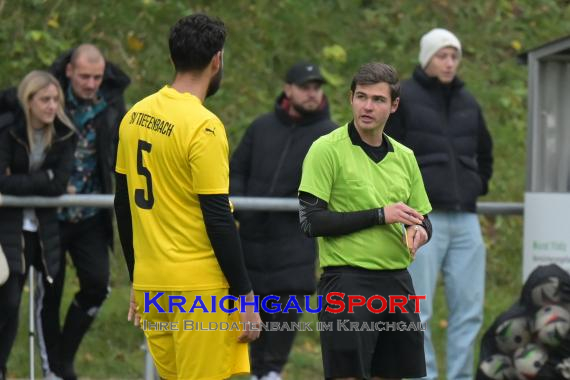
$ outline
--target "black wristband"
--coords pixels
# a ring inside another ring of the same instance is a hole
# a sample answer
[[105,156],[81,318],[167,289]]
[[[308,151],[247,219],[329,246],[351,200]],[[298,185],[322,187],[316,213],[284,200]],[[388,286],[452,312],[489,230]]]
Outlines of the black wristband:
[[378,224],[380,225],[384,225],[385,223],[385,219],[384,208],[382,207],[378,209]]

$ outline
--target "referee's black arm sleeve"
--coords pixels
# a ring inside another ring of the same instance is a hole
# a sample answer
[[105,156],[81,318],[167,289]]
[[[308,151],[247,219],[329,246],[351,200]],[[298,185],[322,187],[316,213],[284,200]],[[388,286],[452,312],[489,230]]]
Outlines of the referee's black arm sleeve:
[[378,209],[373,209],[350,212],[337,212],[329,211],[327,202],[309,193],[303,192],[299,192],[299,199],[300,206],[299,213],[301,229],[307,237],[332,236],[344,235],[351,233],[380,224]]
[[134,263],[135,261],[133,243],[133,237],[131,213],[129,203],[127,181],[126,175],[116,173],[116,191],[114,201],[114,208],[116,216],[118,230],[123,253],[129,274],[130,281],[133,282]]
[[424,220],[423,220],[421,225],[424,227],[427,233],[428,237],[428,242],[430,241],[432,236],[433,230],[432,224],[427,214],[426,215],[422,215],[424,216]]
[[252,288],[245,265],[240,241],[233,217],[230,210],[228,195],[222,194],[214,195],[199,195],[199,200],[204,219],[206,230],[215,254],[221,268],[230,286],[230,294],[235,296],[244,295],[250,292]]

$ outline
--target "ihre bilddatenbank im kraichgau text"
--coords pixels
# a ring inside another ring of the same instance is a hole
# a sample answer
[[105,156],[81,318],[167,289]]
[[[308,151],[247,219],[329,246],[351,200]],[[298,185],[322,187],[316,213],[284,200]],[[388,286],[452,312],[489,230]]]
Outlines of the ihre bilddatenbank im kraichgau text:
[[[372,313],[420,313],[420,300],[425,299],[426,295],[411,295],[407,297],[400,295],[386,297],[375,295],[367,298],[361,295],[349,295],[339,292],[330,292],[326,296],[320,295],[316,297],[317,304],[314,308],[310,306],[310,296],[304,296],[305,310],[300,306],[296,296],[290,295],[284,306],[280,303],[274,303],[280,300],[278,296],[271,295],[263,298],[254,295],[254,301],[247,301],[245,296],[236,297],[231,295],[227,295],[218,299],[214,296],[208,297],[196,296],[192,298],[191,302],[181,295],[171,295],[165,296],[163,291],[152,295],[148,292],[144,292],[144,313],[150,313],[153,307],[157,313],[188,313],[190,318],[177,322],[154,322],[143,317],[141,326],[143,330],[166,331],[201,331],[232,330],[239,331],[248,330],[273,331],[425,331],[428,324],[419,322],[355,322],[348,319],[339,319],[335,321],[301,322],[264,322],[253,324],[249,322],[206,322],[193,320],[190,316],[194,312],[208,313],[223,312],[228,314],[245,311],[246,306],[253,306],[255,311],[259,312],[260,308],[270,314],[281,312],[286,313],[290,312],[315,314],[323,311],[334,314],[345,313],[351,314],[359,307],[364,307]],[[323,297],[328,304],[323,308]],[[167,298],[166,306],[163,301],[162,296]],[[411,312],[406,307],[409,302],[411,306]]]

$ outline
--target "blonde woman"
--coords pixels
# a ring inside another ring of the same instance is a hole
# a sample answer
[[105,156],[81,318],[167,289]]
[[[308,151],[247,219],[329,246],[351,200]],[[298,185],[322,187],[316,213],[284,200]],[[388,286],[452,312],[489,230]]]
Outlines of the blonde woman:
[[[32,71],[24,77],[17,89],[11,89],[0,94],[0,194],[26,196],[58,196],[65,192],[73,163],[73,156],[76,140],[75,128],[64,112],[64,97],[58,81],[50,74],[44,71]],[[0,244],[6,257],[10,273],[8,279],[0,288],[0,373],[0,379],[6,378],[6,363],[16,335],[21,294],[29,266],[33,265],[44,274],[48,281],[53,279],[59,266],[60,255],[59,226],[55,208],[22,208],[0,207]]]

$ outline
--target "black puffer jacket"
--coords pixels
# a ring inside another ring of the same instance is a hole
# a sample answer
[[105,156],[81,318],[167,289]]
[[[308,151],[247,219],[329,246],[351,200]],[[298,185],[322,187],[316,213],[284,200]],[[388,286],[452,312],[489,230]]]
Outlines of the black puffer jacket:
[[[96,131],[96,144],[100,182],[103,187],[103,192],[109,194],[113,193],[114,189],[112,180],[113,176],[118,140],[118,130],[121,121],[126,112],[125,104],[123,95],[125,90],[130,83],[129,77],[119,68],[111,62],[106,61],[103,81],[100,88],[100,91],[108,106],[104,111],[98,114],[92,122]],[[69,85],[69,81],[66,75],[66,67],[70,60],[73,49],[61,55],[52,65],[50,71],[59,81],[65,94]],[[113,244],[112,231],[112,213],[110,209],[105,209],[107,224],[106,228],[108,233],[108,243],[111,248]],[[66,112],[68,112],[73,105],[66,101]]]
[[[302,163],[307,152],[313,142],[321,136],[327,134],[338,126],[331,121],[327,100],[325,100],[320,111],[299,121],[292,120],[283,106],[285,99],[283,93],[277,100],[274,112],[263,115],[254,121],[243,137],[230,162],[230,194],[235,196],[282,197],[296,198],[301,177]],[[237,212],[236,217],[240,223],[240,233],[247,265],[254,291],[258,294],[284,293],[309,294],[315,291],[315,243],[301,232],[297,213],[287,212]]]
[[440,83],[437,78],[428,77],[422,69],[417,67],[412,78],[402,83],[400,106],[396,113],[389,117],[385,132],[413,150],[418,161],[429,198],[433,209],[475,212],[477,197],[488,193],[488,183],[491,177],[493,160],[491,137],[487,129],[480,106],[475,99],[464,87],[464,83],[456,77],[450,85],[446,86]]
[[[28,196],[59,196],[65,192],[73,163],[73,154],[76,142],[76,136],[74,132],[62,124],[56,118],[55,127],[56,134],[39,171],[29,173],[29,148],[25,124],[25,117],[16,99],[15,89],[11,89],[0,94],[0,193],[5,195]],[[26,265],[31,264],[25,262],[23,251],[23,209],[12,207],[0,207],[0,243],[6,255],[10,270],[14,272],[24,273]],[[48,279],[54,278],[59,267],[60,253],[60,242],[59,225],[55,208],[35,208],[39,224],[38,231],[42,249],[42,259],[43,269]],[[54,175],[51,181],[47,172],[50,168]]]

